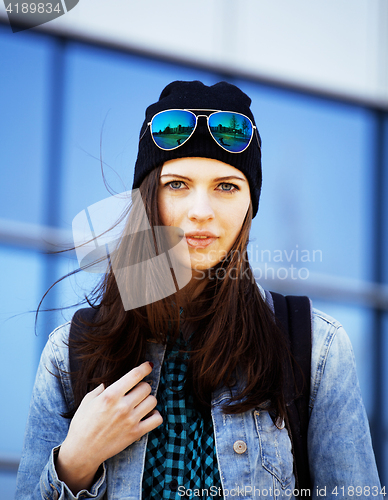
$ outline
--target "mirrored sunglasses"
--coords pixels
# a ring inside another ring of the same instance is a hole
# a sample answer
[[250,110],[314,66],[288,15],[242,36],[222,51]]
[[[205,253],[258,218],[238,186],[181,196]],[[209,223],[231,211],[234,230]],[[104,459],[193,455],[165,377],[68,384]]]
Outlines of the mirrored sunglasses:
[[[196,129],[199,117],[206,117],[209,133],[219,146],[230,153],[240,153],[246,150],[250,143],[255,132],[260,149],[260,143],[256,128],[248,117],[238,112],[200,109],[171,109],[162,111],[153,116],[152,120],[148,123],[153,141],[160,149],[168,151],[177,149],[188,141]],[[206,112],[211,114],[199,114],[202,112]],[[144,137],[145,131],[140,140]]]

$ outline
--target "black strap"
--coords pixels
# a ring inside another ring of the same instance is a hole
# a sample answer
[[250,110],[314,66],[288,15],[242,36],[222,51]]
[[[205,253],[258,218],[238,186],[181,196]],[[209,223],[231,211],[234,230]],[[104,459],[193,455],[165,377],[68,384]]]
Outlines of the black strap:
[[311,307],[309,297],[297,296],[286,296],[271,292],[274,304],[276,318],[287,335],[292,356],[292,360],[286,368],[286,384],[285,393],[287,409],[288,424],[293,450],[297,489],[312,489],[311,480],[309,471],[307,437],[309,418],[310,382],[311,366]]

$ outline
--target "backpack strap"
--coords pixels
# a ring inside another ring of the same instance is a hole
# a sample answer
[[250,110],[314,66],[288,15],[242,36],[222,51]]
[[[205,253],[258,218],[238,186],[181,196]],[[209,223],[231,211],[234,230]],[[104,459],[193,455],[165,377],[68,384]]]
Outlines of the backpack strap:
[[307,437],[309,418],[310,383],[311,367],[311,338],[312,334],[311,305],[308,297],[300,296],[284,296],[277,293],[271,292],[274,305],[276,319],[287,336],[292,357],[286,368],[286,381],[285,394],[288,422],[287,422],[293,449],[295,474],[298,489],[311,489],[312,485],[309,471]]

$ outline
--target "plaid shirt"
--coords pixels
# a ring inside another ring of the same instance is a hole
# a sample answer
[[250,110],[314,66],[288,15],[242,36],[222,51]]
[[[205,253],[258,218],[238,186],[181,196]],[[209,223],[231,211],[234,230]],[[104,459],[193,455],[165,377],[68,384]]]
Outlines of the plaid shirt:
[[205,417],[195,408],[192,394],[185,394],[184,385],[186,377],[189,354],[180,350],[188,350],[188,345],[181,334],[179,339],[173,347],[166,350],[165,359],[162,369],[157,397],[158,401],[157,408],[163,417],[163,424],[149,433],[143,480],[143,499],[178,499],[185,496],[189,498],[195,496],[194,489],[209,491],[200,497],[217,498],[215,492],[222,492],[214,441],[213,426],[211,416]]

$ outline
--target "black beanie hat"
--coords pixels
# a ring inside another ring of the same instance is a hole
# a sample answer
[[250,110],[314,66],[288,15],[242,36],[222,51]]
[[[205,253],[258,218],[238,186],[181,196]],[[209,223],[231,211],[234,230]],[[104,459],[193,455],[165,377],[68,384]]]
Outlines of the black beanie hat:
[[135,166],[133,189],[138,188],[148,173],[158,166],[169,160],[187,157],[200,157],[216,159],[232,166],[244,173],[249,182],[254,217],[257,213],[262,181],[261,162],[261,151],[257,141],[254,136],[249,146],[243,153],[230,153],[219,146],[211,136],[209,132],[204,118],[199,118],[197,127],[192,137],[180,147],[170,151],[165,151],[157,147],[153,141],[149,130],[146,131],[148,124],[156,113],[169,109],[205,109],[240,112],[248,117],[255,124],[254,118],[250,109],[251,99],[237,87],[226,82],[220,82],[209,87],[198,81],[174,81],[165,87],[160,96],[159,100],[146,109],[145,119],[140,132],[139,150]]

